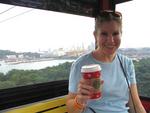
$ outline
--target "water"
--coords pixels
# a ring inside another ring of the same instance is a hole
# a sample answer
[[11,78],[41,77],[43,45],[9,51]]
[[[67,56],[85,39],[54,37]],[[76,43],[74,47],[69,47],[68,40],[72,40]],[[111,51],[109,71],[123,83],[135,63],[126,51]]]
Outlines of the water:
[[11,70],[13,69],[24,70],[32,70],[30,69],[37,70],[42,69],[48,67],[56,66],[63,63],[68,62],[72,62],[75,60],[62,59],[64,60],[53,60],[47,61],[33,62],[27,63],[13,64],[14,65],[10,64],[6,64],[5,62],[1,61],[0,62],[1,66],[0,64],[0,72],[5,74]]

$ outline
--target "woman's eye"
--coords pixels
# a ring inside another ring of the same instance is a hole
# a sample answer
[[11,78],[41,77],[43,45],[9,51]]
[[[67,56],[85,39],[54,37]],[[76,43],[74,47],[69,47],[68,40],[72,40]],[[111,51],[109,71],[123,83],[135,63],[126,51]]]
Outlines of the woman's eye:
[[101,35],[107,37],[109,35],[105,32],[102,32]]
[[115,36],[119,35],[119,32],[115,32],[111,35]]

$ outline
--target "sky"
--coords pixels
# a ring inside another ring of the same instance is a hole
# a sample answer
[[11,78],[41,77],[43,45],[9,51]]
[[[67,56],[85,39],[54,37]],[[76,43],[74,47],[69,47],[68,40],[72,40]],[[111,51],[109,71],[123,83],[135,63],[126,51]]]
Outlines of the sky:
[[150,8],[149,3],[150,5],[150,0],[134,0],[129,2],[123,3],[117,6],[117,10],[121,12],[123,16],[123,31],[122,42],[121,47],[125,48],[129,48],[129,47],[133,48],[146,47],[150,47],[150,28],[149,30],[150,24],[150,14],[149,12]]
[[[34,9],[8,5],[0,4],[0,29],[1,33],[0,40],[0,49],[5,50],[10,50],[18,52],[31,52],[44,51],[50,49],[64,48],[67,49],[75,48],[79,46],[84,46],[85,48],[92,43],[94,43],[94,38],[93,34],[94,26],[94,19],[89,17],[79,16],[70,14],[60,13],[49,11]],[[150,22],[150,14],[148,13],[150,6],[149,8],[150,0],[135,0],[117,5],[116,10],[121,12],[123,16],[123,30],[121,48],[131,48],[150,47],[150,28],[149,30]],[[9,8],[13,8],[5,13],[1,13]],[[15,16],[22,13],[24,14],[17,16]]]

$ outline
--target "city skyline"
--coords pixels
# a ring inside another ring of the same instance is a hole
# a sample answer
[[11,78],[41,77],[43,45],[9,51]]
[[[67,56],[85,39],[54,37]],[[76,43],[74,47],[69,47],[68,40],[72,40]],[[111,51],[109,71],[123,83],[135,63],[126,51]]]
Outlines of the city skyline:
[[[39,49],[43,51],[44,50],[62,48],[70,48],[74,46],[82,46],[83,44],[86,49],[91,43],[94,43],[94,38],[93,34],[94,26],[94,19],[92,18],[74,15],[42,10],[28,8],[8,5],[0,4],[0,13],[12,7],[12,9],[0,15],[0,20],[1,40],[0,49],[5,50],[9,50],[19,52],[37,52]],[[150,19],[146,11],[150,2],[150,1],[141,2],[140,0],[135,0],[137,1],[133,1],[117,5],[116,10],[122,12],[123,18],[123,26],[122,43],[120,48],[131,48],[150,47],[150,41],[148,31],[150,23],[149,20]],[[24,14],[19,16],[15,17],[14,16],[22,13]],[[139,13],[143,15],[139,17]],[[146,17],[143,21],[143,17]],[[15,18],[8,19],[12,17]]]

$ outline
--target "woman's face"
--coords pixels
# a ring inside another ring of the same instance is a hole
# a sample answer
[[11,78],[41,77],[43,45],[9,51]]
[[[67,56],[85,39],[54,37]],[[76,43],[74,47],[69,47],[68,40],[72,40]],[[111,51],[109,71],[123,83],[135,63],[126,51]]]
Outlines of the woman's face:
[[107,22],[103,22],[100,26],[96,33],[94,33],[96,42],[98,47],[97,50],[98,50],[103,54],[107,55],[111,55],[114,54],[119,47],[121,42],[121,26],[115,21],[109,21]]

